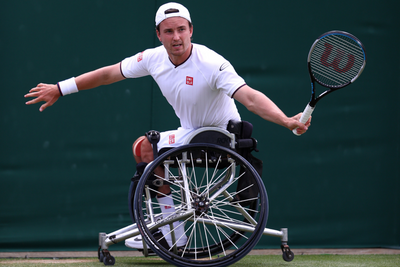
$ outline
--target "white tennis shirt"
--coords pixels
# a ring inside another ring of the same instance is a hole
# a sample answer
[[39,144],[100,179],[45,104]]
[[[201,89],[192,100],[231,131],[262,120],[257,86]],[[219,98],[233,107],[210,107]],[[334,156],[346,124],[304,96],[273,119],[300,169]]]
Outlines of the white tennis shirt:
[[136,78],[151,75],[155,80],[164,96],[173,108],[180,121],[181,125],[184,129],[195,129],[207,126],[214,126],[226,129],[227,123],[231,120],[241,120],[236,106],[232,97],[236,90],[245,85],[245,81],[236,72],[233,67],[228,61],[218,54],[205,46],[197,44],[193,44],[192,52],[188,59],[183,63],[177,66],[172,63],[169,58],[166,49],[162,46],[146,50],[131,57],[124,59],[121,63],[121,72],[124,77],[129,78]]

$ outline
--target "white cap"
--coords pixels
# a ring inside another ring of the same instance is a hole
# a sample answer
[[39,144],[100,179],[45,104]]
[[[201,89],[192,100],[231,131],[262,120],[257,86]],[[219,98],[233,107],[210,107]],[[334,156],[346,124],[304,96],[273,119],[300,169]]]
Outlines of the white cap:
[[190,14],[187,8],[182,5],[178,3],[170,2],[160,6],[156,14],[155,21],[157,27],[163,20],[164,20],[171,17],[181,17],[187,19],[191,24],[191,21]]

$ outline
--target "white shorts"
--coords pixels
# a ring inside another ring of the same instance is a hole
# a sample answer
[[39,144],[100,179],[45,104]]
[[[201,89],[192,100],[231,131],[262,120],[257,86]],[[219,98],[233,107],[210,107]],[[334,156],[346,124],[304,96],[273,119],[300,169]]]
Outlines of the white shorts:
[[173,130],[160,133],[160,140],[157,145],[158,151],[162,148],[171,147],[176,147],[184,145],[188,136],[191,132],[195,131],[197,129],[185,129],[181,127],[180,126],[177,130]]

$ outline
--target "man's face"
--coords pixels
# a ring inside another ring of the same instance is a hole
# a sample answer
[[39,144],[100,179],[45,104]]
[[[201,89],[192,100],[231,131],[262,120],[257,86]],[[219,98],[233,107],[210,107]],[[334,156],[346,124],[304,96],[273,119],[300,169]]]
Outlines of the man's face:
[[187,59],[190,54],[191,43],[191,39],[193,31],[193,27],[189,27],[189,22],[185,18],[177,17],[173,17],[166,19],[160,23],[159,31],[157,31],[157,35],[159,39],[163,44],[167,51],[167,52],[174,64],[180,64]]

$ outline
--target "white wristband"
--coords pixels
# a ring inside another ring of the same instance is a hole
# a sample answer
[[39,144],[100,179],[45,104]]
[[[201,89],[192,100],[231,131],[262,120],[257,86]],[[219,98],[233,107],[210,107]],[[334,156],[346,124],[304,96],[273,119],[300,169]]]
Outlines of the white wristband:
[[72,77],[72,78],[62,81],[57,84],[61,95],[62,96],[70,94],[79,92],[75,81],[75,77]]

